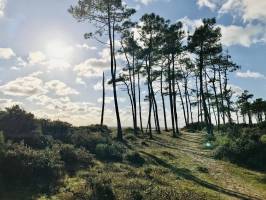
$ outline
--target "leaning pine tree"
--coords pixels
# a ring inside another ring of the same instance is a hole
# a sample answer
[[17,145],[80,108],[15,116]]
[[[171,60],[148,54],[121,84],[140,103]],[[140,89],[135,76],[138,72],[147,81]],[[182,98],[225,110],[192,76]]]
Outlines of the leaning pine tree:
[[115,43],[116,35],[119,31],[119,26],[125,22],[131,15],[135,13],[135,9],[129,9],[124,6],[121,0],[79,0],[76,6],[71,6],[69,11],[79,22],[84,21],[88,21],[94,24],[97,30],[93,33],[89,33],[85,34],[85,38],[90,38],[92,37],[103,44],[105,42],[100,41],[98,37],[106,35],[108,39],[108,45],[110,52],[110,65],[112,81],[113,92],[115,108],[117,123],[117,139],[121,140],[123,139],[122,128],[120,119],[118,102],[117,98],[116,81],[116,74],[117,68]]

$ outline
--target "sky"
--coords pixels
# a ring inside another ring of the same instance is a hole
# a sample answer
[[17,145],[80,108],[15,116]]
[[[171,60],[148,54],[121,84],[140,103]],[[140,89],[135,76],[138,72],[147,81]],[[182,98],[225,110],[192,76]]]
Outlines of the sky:
[[[75,5],[78,0],[0,0],[0,109],[16,104],[40,117],[56,120],[59,119],[77,125],[85,125],[99,123],[101,108],[101,77],[103,71],[109,72],[108,49],[96,41],[83,39],[84,33],[93,31],[93,26],[87,23],[79,23],[66,11],[71,5]],[[242,69],[230,75],[230,84],[237,94],[247,88],[257,98],[261,97],[266,99],[266,15],[266,0],[260,0],[237,0],[127,0],[126,2],[130,7],[134,7],[137,11],[133,18],[135,20],[139,19],[143,14],[153,12],[174,22],[182,20],[185,29],[191,31],[201,23],[201,18],[216,17],[218,26],[220,26],[223,34],[222,40],[224,48],[228,50],[235,62],[240,65]],[[129,126],[132,122],[128,98],[125,91],[119,88],[119,102],[123,126]],[[106,110],[105,123],[111,126],[115,125],[115,119],[111,87],[107,86]],[[142,84],[142,96],[144,100],[146,90]],[[143,113],[147,111],[147,103],[143,102]]]

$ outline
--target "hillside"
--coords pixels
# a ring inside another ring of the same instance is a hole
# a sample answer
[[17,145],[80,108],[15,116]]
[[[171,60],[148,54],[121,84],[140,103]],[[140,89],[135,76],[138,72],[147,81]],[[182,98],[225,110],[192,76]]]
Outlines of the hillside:
[[[122,199],[206,199],[266,199],[266,175],[262,173],[246,169],[230,163],[213,159],[211,150],[204,149],[204,135],[199,133],[191,133],[183,132],[179,138],[173,139],[167,132],[160,135],[155,135],[154,139],[138,138],[131,134],[126,134],[125,140],[126,152],[138,152],[139,154],[131,159],[123,159],[123,161],[109,162],[97,159],[94,160],[94,166],[90,168],[80,170],[76,173],[71,175],[66,175],[61,183],[57,185],[58,189],[52,193],[45,195],[33,192],[32,189],[17,189],[12,192],[8,191],[1,191],[1,200],[29,199],[32,194],[33,199],[45,200],[50,199],[68,200],[81,199]],[[90,183],[95,181],[101,184],[99,192],[108,196],[97,196],[91,197],[90,194],[95,192]],[[90,192],[86,198],[85,192]]]

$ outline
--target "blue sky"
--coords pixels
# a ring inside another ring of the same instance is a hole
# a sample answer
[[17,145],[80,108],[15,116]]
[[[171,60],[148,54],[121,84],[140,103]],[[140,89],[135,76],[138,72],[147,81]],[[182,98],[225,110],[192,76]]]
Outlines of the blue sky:
[[[32,112],[37,116],[64,120],[77,125],[84,125],[92,123],[98,123],[100,115],[101,89],[100,83],[102,71],[108,71],[108,52],[105,47],[94,41],[83,39],[83,33],[92,31],[93,27],[86,23],[77,23],[67,11],[71,4],[75,4],[76,0],[0,0],[0,109],[13,104],[19,104],[27,110]],[[192,31],[194,27],[200,24],[200,19],[207,17],[217,17],[217,24],[222,28],[224,46],[228,49],[234,61],[242,67],[240,71],[231,75],[230,80],[231,85],[236,92],[247,89],[258,97],[266,98],[266,68],[265,64],[266,48],[266,0],[260,0],[246,0],[127,0],[128,5],[137,8],[137,13],[133,19],[138,19],[142,14],[154,12],[174,22],[181,19],[185,28]],[[130,125],[130,110],[127,97],[124,91],[119,91],[119,101],[121,108],[121,113],[124,125]],[[113,108],[110,88],[108,86],[106,121],[109,125],[114,125]]]

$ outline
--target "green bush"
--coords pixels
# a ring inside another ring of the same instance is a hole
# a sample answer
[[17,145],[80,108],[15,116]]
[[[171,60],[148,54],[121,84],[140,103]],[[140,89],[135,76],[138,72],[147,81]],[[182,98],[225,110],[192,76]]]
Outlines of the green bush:
[[236,137],[237,136],[228,135],[222,136],[218,136],[216,140],[216,149],[214,154],[216,158],[221,159],[226,159],[232,162],[244,165],[253,168],[262,170],[266,170],[266,143],[263,143],[265,137],[261,135],[261,131],[256,129],[250,128],[246,128],[242,130],[240,135]]
[[10,139],[15,138],[22,138],[31,137],[36,132],[34,132],[36,128],[37,128],[35,118],[34,120],[34,115],[30,113],[28,113],[22,109],[17,105],[14,106],[10,108],[6,108],[6,112],[1,113],[0,122],[0,130],[2,130],[6,138]]
[[74,171],[78,169],[88,167],[92,165],[93,163],[93,156],[87,151],[83,148],[76,148],[72,145],[69,145],[65,144],[60,146],[60,154],[61,158],[64,162],[67,169],[67,170]]
[[265,145],[266,145],[266,134],[265,134],[261,136],[260,139],[261,143]]
[[25,146],[24,144],[9,144],[6,148],[5,153],[1,155],[0,160],[0,173],[4,181],[13,185],[15,183],[26,185],[34,185],[36,189],[36,187],[40,187],[40,189],[48,189],[57,183],[57,182],[63,174],[63,163],[60,159],[58,152],[52,151],[47,149],[37,151]]
[[118,144],[98,144],[96,147],[95,154],[96,152],[96,157],[102,160],[109,161],[122,161],[123,153],[124,150],[122,146]]
[[3,132],[0,132],[0,157],[2,153],[3,155],[5,146],[5,141],[4,137]]
[[110,134],[112,132],[107,126],[103,125],[104,126],[98,125],[91,125],[87,127],[87,131],[90,133],[96,132],[100,132],[106,134]]
[[102,179],[97,179],[99,180],[94,180],[91,185],[92,187],[92,194],[91,199],[96,200],[115,200],[116,198],[111,185],[111,181],[110,180]]
[[71,135],[71,143],[77,147],[83,147],[93,153],[95,153],[96,146],[99,144],[106,144],[110,143],[111,139],[110,136],[102,134],[98,132],[96,133],[87,134],[81,133],[75,133]]
[[145,163],[145,159],[141,157],[141,155],[137,152],[130,152],[132,153],[128,153],[126,156],[126,160],[127,160],[131,163],[135,165],[137,165],[141,166]]
[[196,123],[191,123],[185,126],[183,129],[184,130],[191,132],[195,132],[204,130],[204,129],[206,126],[207,125],[203,122],[200,122]]
[[[51,137],[53,136],[39,135],[35,134],[37,135],[31,136],[33,137],[28,137],[23,139],[25,145],[30,147],[34,149],[40,149],[51,148],[55,142],[55,140]],[[22,140],[20,139],[13,139],[14,142],[19,142]]]

